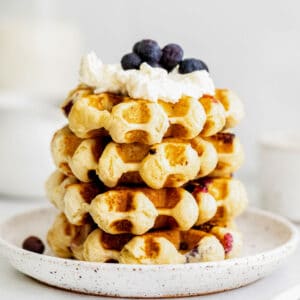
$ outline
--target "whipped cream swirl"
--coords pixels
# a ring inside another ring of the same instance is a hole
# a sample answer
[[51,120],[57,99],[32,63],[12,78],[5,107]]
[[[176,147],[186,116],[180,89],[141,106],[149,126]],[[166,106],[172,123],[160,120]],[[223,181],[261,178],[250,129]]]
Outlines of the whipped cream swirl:
[[82,58],[79,75],[80,75],[80,83],[83,83],[94,88],[96,93],[108,92],[126,95],[138,99],[146,99],[155,102],[158,100],[162,100],[166,102],[176,103],[183,96],[188,96],[196,98],[200,98],[204,95],[214,95],[215,89],[213,82],[209,74],[206,70],[196,71],[186,74],[182,74],[178,73],[178,67],[169,73],[164,68],[154,68],[146,63],[142,63],[139,70],[123,70],[120,64],[103,64],[93,51]]

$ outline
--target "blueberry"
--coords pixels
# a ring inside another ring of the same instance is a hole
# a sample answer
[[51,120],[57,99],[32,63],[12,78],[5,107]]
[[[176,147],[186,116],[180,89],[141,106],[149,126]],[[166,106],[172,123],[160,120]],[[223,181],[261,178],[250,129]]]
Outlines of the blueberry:
[[121,60],[121,64],[123,69],[125,70],[132,69],[139,69],[140,66],[142,62],[141,58],[135,53],[129,53],[125,55],[124,55]]
[[26,238],[23,243],[22,246],[23,249],[37,253],[43,254],[42,253],[44,252],[45,248],[45,247],[43,243],[38,237],[34,236],[29,236],[31,237]]
[[167,44],[162,50],[162,56],[160,62],[160,63],[166,70],[170,71],[182,60],[183,56],[183,50],[179,45],[175,44]]
[[203,61],[196,59],[191,58],[189,59],[185,59],[179,63],[179,73],[184,74],[199,70],[204,70],[209,71],[207,66]]
[[141,41],[137,42],[136,42],[133,47],[133,52],[137,54],[138,54],[138,49],[140,45]]
[[133,51],[142,58],[143,61],[148,62],[159,62],[162,55],[162,52],[159,46],[156,41],[149,39],[145,39],[135,44],[133,48]]
[[152,61],[146,63],[149,64],[151,67],[156,68],[162,68],[162,66],[157,62],[150,62]]

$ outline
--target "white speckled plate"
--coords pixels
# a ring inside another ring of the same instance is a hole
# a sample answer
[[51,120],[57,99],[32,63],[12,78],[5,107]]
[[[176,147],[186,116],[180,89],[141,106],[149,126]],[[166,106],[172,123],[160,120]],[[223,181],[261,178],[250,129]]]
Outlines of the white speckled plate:
[[255,209],[250,209],[238,219],[238,224],[244,236],[244,252],[240,258],[219,262],[199,263],[180,265],[154,265],[148,266],[93,263],[66,259],[62,259],[51,256],[49,249],[42,255],[23,250],[20,246],[23,240],[30,235],[37,235],[45,241],[46,233],[57,212],[51,208],[43,208],[18,215],[3,223],[0,228],[0,249],[14,267],[20,271],[42,282],[65,289],[91,294],[126,297],[158,297],[187,296],[204,294],[237,288],[258,280],[271,272],[284,262],[296,247],[298,239],[297,231],[291,223],[282,218],[271,213]]

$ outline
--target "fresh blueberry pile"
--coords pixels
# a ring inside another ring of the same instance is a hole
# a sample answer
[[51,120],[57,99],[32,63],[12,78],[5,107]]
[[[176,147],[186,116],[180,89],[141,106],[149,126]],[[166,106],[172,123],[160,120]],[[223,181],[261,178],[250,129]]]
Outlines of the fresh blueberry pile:
[[143,62],[147,62],[150,66],[164,68],[169,72],[173,70],[179,64],[179,73],[184,74],[190,73],[194,71],[200,70],[204,70],[209,71],[207,65],[202,61],[198,59],[192,58],[183,59],[183,49],[177,44],[172,43],[167,45],[161,49],[157,42],[153,40],[149,39],[145,39],[136,43],[133,47],[133,52],[124,55],[121,60],[121,65],[124,70],[134,69],[138,69]]

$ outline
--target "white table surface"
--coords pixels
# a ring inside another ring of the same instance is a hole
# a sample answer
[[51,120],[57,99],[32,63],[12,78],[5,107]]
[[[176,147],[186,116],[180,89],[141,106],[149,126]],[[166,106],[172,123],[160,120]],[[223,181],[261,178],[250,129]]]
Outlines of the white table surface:
[[[227,299],[234,300],[240,299],[245,300],[266,300],[271,299],[276,295],[290,287],[300,283],[300,246],[282,267],[267,277],[250,285],[234,290],[221,293],[198,297],[193,297],[188,299],[219,300]],[[0,257],[0,299],[10,300],[49,299],[110,299],[107,298],[83,295],[57,289],[38,282],[22,274],[11,267],[4,257]],[[14,214],[20,212],[46,204],[46,200],[20,200],[4,197],[0,197],[0,222]],[[300,294],[299,297],[293,299],[300,299]]]

